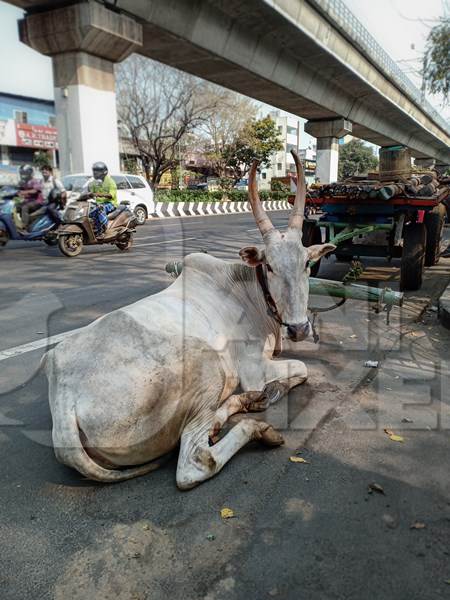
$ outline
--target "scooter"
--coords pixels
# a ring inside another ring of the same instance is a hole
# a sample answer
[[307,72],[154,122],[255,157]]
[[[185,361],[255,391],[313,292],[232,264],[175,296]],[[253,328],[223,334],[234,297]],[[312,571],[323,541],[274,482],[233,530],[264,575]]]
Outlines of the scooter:
[[28,229],[24,229],[16,201],[18,192],[12,189],[11,194],[3,197],[3,202],[0,206],[0,248],[5,246],[10,240],[33,241],[43,241],[50,246],[54,246],[58,243],[58,239],[56,231],[61,222],[58,212],[50,209],[50,207],[44,206],[31,214],[31,224]]
[[85,245],[115,244],[119,250],[126,251],[132,246],[137,220],[135,216],[128,208],[128,202],[122,202],[119,207],[108,215],[108,224],[104,234],[96,235],[93,221],[89,216],[92,210],[96,205],[95,200],[84,195],[66,207],[64,215],[64,224],[60,226],[57,232],[59,249],[65,256],[72,257],[78,256]]

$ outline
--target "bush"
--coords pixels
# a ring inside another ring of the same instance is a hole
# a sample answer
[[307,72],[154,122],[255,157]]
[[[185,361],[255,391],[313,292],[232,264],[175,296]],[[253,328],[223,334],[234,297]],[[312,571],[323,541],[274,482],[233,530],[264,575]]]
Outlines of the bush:
[[[155,199],[158,202],[210,202],[225,201],[242,202],[248,200],[248,192],[234,189],[229,191],[209,191],[197,190],[156,190]],[[289,193],[282,191],[259,191],[261,201],[272,200],[287,200]]]

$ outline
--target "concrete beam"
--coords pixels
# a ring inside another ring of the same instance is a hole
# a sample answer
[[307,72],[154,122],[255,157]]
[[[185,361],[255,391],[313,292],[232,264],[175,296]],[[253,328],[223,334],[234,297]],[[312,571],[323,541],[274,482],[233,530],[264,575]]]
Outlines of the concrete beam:
[[120,169],[115,89],[114,63],[122,60],[142,45],[143,34],[141,25],[128,16],[109,10],[97,2],[89,0],[86,2],[29,15],[19,22],[20,40],[42,53],[52,57],[55,94],[56,122],[60,152],[60,166],[63,174],[74,172],[90,172],[93,163],[100,160],[105,162],[112,172]]
[[139,17],[144,23],[144,43],[140,53],[225,86],[311,120],[343,117],[368,133],[366,139],[382,138],[386,144],[398,143],[409,147],[418,156],[435,156],[444,161],[449,154],[450,136],[364,56],[327,20],[305,0],[230,0],[195,0],[173,0],[168,11],[167,0],[117,0],[117,6]]
[[317,138],[331,137],[340,138],[352,133],[352,124],[350,121],[343,119],[333,119],[335,120],[319,121],[309,121],[305,124],[304,128],[307,133]]
[[44,55],[53,56],[67,52],[82,52],[114,62],[119,62],[141,47],[143,42],[143,33],[142,26],[133,19],[125,15],[117,13],[92,0],[83,3],[67,6],[46,12],[31,14],[19,21],[19,32],[21,41]]
[[436,162],[435,159],[429,158],[414,158],[414,163],[417,167],[422,168],[430,169],[434,168]]

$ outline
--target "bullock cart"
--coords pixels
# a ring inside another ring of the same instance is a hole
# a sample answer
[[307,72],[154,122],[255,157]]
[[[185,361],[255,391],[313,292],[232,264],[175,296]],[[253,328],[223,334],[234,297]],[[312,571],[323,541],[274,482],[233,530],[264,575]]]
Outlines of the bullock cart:
[[[415,189],[412,184],[394,184],[384,185],[377,181],[354,181],[324,186],[310,193],[307,201],[311,212],[320,213],[318,217],[305,219],[303,226],[303,242],[305,246],[321,243],[322,238],[338,247],[335,252],[337,260],[349,262],[355,258],[372,256],[401,259],[400,274],[400,289],[405,290],[416,290],[421,287],[424,266],[433,266],[439,261],[440,249],[443,227],[446,216],[446,201],[450,200],[450,188],[449,184],[441,185],[434,178],[431,184],[416,186],[416,194],[410,193]],[[319,269],[320,261],[312,266],[312,276],[316,275]],[[418,195],[420,189],[430,193],[434,190],[432,195]],[[421,181],[428,179],[422,176]]]

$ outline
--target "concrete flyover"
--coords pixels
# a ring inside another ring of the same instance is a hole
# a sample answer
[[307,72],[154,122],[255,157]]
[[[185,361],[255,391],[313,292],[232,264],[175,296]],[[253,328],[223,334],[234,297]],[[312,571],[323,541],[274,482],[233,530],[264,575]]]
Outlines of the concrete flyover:
[[[44,53],[56,58],[60,52],[67,53],[67,38],[73,41],[70,50],[93,60],[98,58],[111,64],[134,51],[209,80],[308,119],[306,130],[320,139],[318,146],[318,166],[323,170],[324,178],[332,179],[336,171],[337,138],[348,133],[382,146],[400,144],[409,147],[416,158],[432,158],[442,164],[450,164],[450,128],[429,105],[421,101],[417,91],[347,9],[341,0],[191,0],[114,0],[101,7],[90,0],[68,9],[68,0],[8,0],[28,11],[21,27],[22,40]],[[93,37],[95,28],[83,36],[64,35],[64,30],[73,31],[74,12],[84,10],[81,30],[88,21],[86,6],[95,5],[99,29],[110,30],[117,41],[125,30],[128,43],[120,45],[122,53],[119,57],[115,42],[103,46],[85,42]],[[51,44],[38,42],[46,18],[57,24],[61,35],[56,36],[48,29]],[[61,87],[61,82],[55,81],[56,88]],[[135,22],[134,28],[127,20]]]

